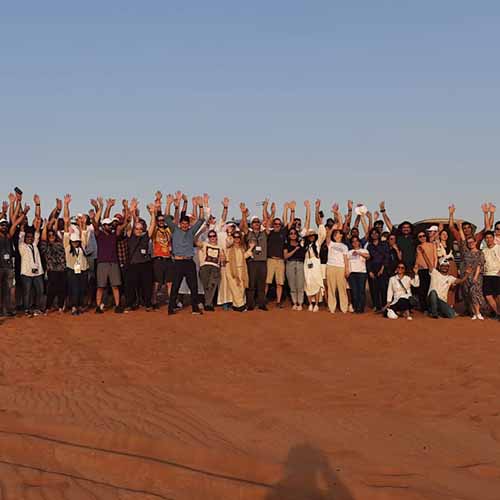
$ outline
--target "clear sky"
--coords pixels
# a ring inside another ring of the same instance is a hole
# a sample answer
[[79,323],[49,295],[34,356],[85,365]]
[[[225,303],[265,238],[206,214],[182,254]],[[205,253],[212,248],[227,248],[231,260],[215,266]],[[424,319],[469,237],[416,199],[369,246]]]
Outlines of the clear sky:
[[499,206],[500,82],[500,2],[491,0],[353,1],[242,1],[88,0],[84,2],[23,0],[2,3],[0,22],[0,162],[2,193],[6,193],[18,184],[30,195],[37,190],[45,202],[69,190],[73,195],[76,210],[87,209],[89,196],[138,196],[146,203],[158,187],[164,191],[210,192],[216,202],[227,193],[235,204],[244,199],[252,209],[266,195],[278,201],[321,197],[325,204],[350,198],[373,205],[384,198],[394,219],[442,216],[452,200],[458,205],[457,214],[479,222],[481,201],[496,201]]

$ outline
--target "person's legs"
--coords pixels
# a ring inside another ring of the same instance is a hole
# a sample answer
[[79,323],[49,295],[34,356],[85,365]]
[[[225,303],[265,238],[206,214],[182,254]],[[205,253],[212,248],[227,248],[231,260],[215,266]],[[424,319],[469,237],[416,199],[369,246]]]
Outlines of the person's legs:
[[33,282],[33,278],[26,276],[22,276],[23,292],[23,296],[24,308],[27,313],[31,312],[32,306],[32,296]]
[[[450,319],[455,318],[456,314],[455,310],[448,305],[448,303],[438,298],[437,299],[437,307],[439,315],[443,316],[444,317]],[[437,293],[436,296],[437,298]]]
[[214,301],[216,292],[220,282],[221,276],[220,268],[211,265],[212,268],[210,272],[210,278],[209,282],[210,284],[210,288],[208,298],[208,303],[212,309],[214,306]]
[[295,262],[296,272],[296,278],[297,298],[297,302],[298,306],[302,307],[304,300],[305,277],[304,268],[304,264],[301,262]]
[[54,300],[57,294],[57,273],[53,271],[48,271],[47,276],[47,288],[46,309],[49,310],[52,308]]
[[297,283],[297,265],[296,267],[297,262],[293,261],[289,261],[286,265],[286,275],[288,283],[290,290],[291,301],[293,306],[296,306],[298,302]]
[[438,317],[439,309],[439,298],[436,291],[432,290],[429,294],[427,298],[427,302],[429,309],[430,315],[433,317]]
[[360,273],[354,272],[350,274],[348,279],[351,291],[351,296],[354,312],[359,312],[360,308],[360,284],[361,286],[360,279]]
[[198,284],[196,272],[196,266],[193,260],[182,261],[184,269],[183,274],[185,275],[187,284],[189,288],[191,295],[191,304],[193,313],[199,312],[198,301]]
[[336,277],[334,267],[327,265],[326,270],[326,274],[329,293],[328,294],[328,308],[331,313],[335,313],[337,305],[336,290]]
[[150,308],[152,304],[152,288],[153,284],[152,281],[153,279],[152,264],[151,262],[147,262],[141,265],[141,269],[139,274],[140,288],[142,292],[142,296],[144,300],[144,304],[146,308]]
[[35,297],[33,303],[33,307],[36,312],[41,310],[43,291],[44,293],[44,280],[43,276],[37,276],[33,278],[32,286],[35,293]]
[[115,307],[118,308],[120,307],[120,288],[118,287],[112,287],[113,296],[114,300]]
[[257,276],[258,278],[257,266],[258,262],[250,261],[248,264],[248,276],[249,280],[248,287],[246,293],[247,298],[246,299],[248,309],[250,310],[254,309],[255,305],[255,297],[257,286]]
[[359,283],[359,300],[360,298],[359,307],[360,305],[359,310],[358,312],[363,313],[365,309],[366,301],[366,289],[367,273],[358,273],[360,274]]
[[335,279],[339,297],[340,311],[347,314],[348,308],[348,302],[346,281],[344,268],[336,267],[335,272],[336,277]]
[[175,311],[178,295],[179,290],[183,280],[184,276],[182,265],[182,261],[174,261],[173,275],[173,284],[170,296],[168,311],[169,313],[173,313]]
[[208,298],[210,283],[210,270],[209,268],[213,266],[205,265],[200,267],[199,274],[200,280],[203,286],[203,288],[205,295],[205,308],[208,304],[209,306]]
[[138,305],[138,298],[140,269],[140,265],[136,264],[131,264],[128,269],[127,275],[126,288],[126,303],[127,307],[132,308]]
[[267,273],[267,263],[264,261],[260,262],[257,262],[257,280],[256,284],[257,292],[257,303],[260,308],[265,308],[266,304],[265,286]]
[[420,306],[422,311],[426,311],[428,308],[427,300],[428,302],[428,295],[430,284],[430,272],[426,269],[422,269],[418,271],[420,283],[418,290],[418,295]]

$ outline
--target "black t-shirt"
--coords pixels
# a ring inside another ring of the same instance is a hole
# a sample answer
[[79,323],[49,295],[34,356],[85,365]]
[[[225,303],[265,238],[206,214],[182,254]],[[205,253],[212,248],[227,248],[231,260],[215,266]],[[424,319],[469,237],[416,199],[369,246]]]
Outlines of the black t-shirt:
[[12,269],[13,265],[13,251],[12,244],[10,238],[6,237],[0,237],[0,268],[5,269]]
[[321,246],[320,251],[320,256],[319,254],[321,264],[327,264],[328,260],[328,255],[329,251],[327,242],[325,241],[324,241]]
[[[304,262],[306,253],[305,248],[301,245],[299,245],[297,250],[292,256],[287,259],[289,262],[293,261]],[[288,252],[292,252],[298,246],[294,246],[289,243],[285,246]]]
[[151,261],[150,250],[150,239],[148,234],[145,234],[140,237],[133,235],[128,238],[129,260],[129,264],[139,264]]
[[271,231],[268,236],[267,249],[267,254],[268,258],[277,258],[284,259],[284,251],[287,231],[286,227],[278,231]]

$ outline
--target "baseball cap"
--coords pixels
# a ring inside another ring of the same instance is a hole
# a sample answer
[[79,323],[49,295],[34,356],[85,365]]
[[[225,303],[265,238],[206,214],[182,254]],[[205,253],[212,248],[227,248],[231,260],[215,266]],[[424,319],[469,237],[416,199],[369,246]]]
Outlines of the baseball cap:
[[8,220],[4,218],[0,219],[0,224],[8,224]]
[[442,257],[439,261],[439,264],[440,266],[445,265],[449,265],[449,261],[446,257]]
[[75,242],[81,241],[81,239],[79,233],[75,232],[70,235],[70,241]]
[[438,230],[438,226],[434,225],[430,226],[427,230],[428,232],[433,231],[437,232]]
[[109,218],[105,218],[102,222],[103,225],[111,225],[113,221],[113,220]]

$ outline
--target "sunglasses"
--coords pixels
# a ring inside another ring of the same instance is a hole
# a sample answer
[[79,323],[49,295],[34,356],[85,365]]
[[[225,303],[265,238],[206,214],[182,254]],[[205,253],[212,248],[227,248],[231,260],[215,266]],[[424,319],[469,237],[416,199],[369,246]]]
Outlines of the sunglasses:
[[211,234],[207,236],[210,238],[215,238],[218,236],[215,234]]
[[424,238],[426,238],[426,235],[425,234],[422,234],[418,235],[418,237],[419,239]]
[[405,266],[397,266],[397,269],[405,269]]

